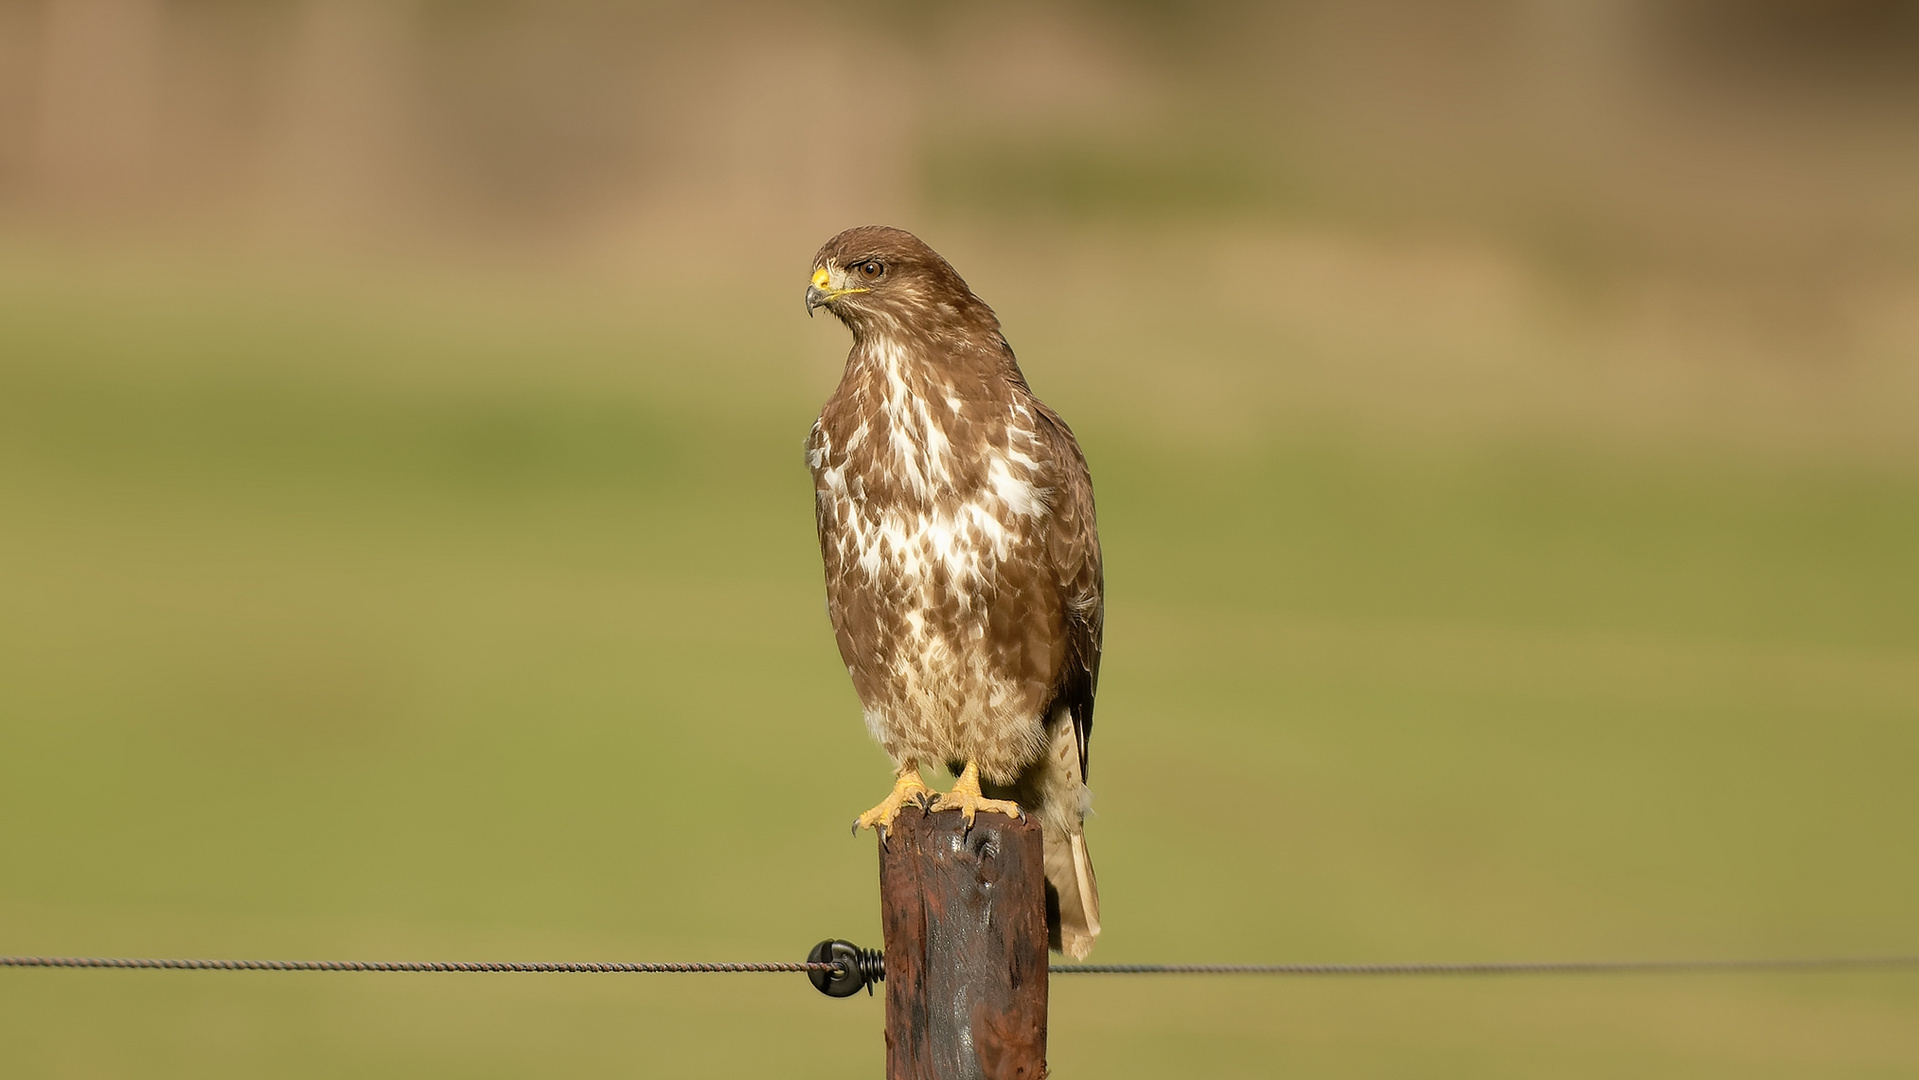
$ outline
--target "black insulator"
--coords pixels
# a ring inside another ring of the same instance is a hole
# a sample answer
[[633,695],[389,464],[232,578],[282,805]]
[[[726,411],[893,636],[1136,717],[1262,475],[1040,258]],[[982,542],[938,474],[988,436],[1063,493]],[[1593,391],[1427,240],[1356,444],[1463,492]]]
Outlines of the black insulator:
[[884,980],[884,959],[881,950],[866,950],[842,939],[830,939],[817,944],[809,954],[807,962],[811,964],[834,964],[834,968],[808,970],[808,977],[817,990],[831,997],[846,997],[855,994],[863,987],[872,995],[872,984]]

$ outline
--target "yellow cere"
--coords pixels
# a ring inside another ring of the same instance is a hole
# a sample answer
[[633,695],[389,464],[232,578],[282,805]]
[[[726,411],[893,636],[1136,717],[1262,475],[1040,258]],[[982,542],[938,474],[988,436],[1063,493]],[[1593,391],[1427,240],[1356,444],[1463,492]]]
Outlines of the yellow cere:
[[826,268],[822,267],[816,269],[812,276],[812,284],[816,287],[823,289],[827,287],[830,276]]

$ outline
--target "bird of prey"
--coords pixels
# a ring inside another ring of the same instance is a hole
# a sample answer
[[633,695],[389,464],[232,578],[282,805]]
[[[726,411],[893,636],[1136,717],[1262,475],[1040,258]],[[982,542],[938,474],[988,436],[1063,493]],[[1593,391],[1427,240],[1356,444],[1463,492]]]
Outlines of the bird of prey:
[[[854,824],[884,830],[904,807],[961,810],[969,826],[978,812],[1031,813],[1042,826],[1052,946],[1077,959],[1087,955],[1100,929],[1096,883],[1082,832],[1091,797],[1085,785],[1103,628],[1103,577],[1089,469],[1069,427],[1031,392],[994,314],[945,259],[907,231],[867,225],[829,239],[815,258],[805,300],[809,314],[823,306],[851,330],[853,341],[842,378],[811,431],[807,444],[830,618],[870,732],[896,764],[897,782],[889,795]],[[957,778],[951,792],[935,796],[921,780],[920,766],[946,766]]]

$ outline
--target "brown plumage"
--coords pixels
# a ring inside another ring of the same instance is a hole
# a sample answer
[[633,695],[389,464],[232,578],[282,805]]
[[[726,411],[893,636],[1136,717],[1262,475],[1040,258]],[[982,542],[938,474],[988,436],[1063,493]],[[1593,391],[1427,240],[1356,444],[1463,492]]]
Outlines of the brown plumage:
[[899,780],[889,798],[860,818],[859,824],[884,828],[901,807],[926,801],[920,765],[947,765],[959,778],[951,794],[932,800],[933,807],[1030,812],[1043,826],[1053,946],[1082,959],[1099,933],[1097,889],[1082,833],[1089,800],[1085,782],[1103,625],[1103,579],[1089,471],[1070,429],[1028,387],[993,312],[937,253],[904,230],[871,226],[846,230],[827,242],[815,258],[807,308],[826,307],[853,332],[853,344],[842,379],[813,428],[807,446],[831,621],[871,733],[896,763]]

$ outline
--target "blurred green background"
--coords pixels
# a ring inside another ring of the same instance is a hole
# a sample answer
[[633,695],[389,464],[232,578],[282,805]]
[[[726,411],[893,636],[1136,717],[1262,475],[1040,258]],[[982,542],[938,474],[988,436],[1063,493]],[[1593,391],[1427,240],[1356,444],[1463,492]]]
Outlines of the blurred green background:
[[[886,786],[825,621],[800,440],[836,378],[845,331],[800,315],[808,258],[838,228],[879,219],[918,230],[998,309],[1036,389],[1072,421],[1093,465],[1110,576],[1108,643],[1093,768],[1108,961],[1328,961],[1771,956],[1919,950],[1919,154],[1919,5],[1889,0],[1288,4],[536,4],[515,0],[3,0],[0,43],[0,953],[423,959],[793,960],[826,935],[878,944],[872,843],[845,828]],[[880,1002],[825,1000],[795,977],[277,975],[0,970],[0,1074],[27,1077],[879,1075]],[[1919,1075],[1919,975],[1894,973],[1489,981],[1061,980],[1052,997],[1056,1076],[1885,1077]]]

